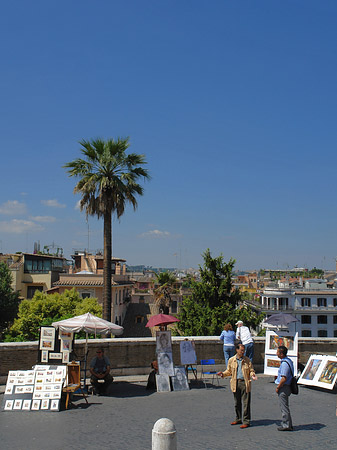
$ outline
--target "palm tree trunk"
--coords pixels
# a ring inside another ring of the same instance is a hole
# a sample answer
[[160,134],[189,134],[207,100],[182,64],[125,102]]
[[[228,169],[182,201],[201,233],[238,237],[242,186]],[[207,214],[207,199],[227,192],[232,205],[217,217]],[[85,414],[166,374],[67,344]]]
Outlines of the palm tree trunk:
[[103,318],[109,321],[113,321],[111,315],[112,310],[111,295],[111,281],[112,277],[111,270],[112,248],[112,216],[111,212],[104,213],[104,254],[103,277]]

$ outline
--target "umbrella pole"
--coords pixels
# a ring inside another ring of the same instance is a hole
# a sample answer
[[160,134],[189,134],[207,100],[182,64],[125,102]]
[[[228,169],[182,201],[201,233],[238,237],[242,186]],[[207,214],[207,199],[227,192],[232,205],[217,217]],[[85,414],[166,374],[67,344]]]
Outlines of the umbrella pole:
[[84,389],[86,389],[86,377],[87,365],[87,361],[88,343],[88,332],[86,332],[86,341],[85,346],[84,363]]

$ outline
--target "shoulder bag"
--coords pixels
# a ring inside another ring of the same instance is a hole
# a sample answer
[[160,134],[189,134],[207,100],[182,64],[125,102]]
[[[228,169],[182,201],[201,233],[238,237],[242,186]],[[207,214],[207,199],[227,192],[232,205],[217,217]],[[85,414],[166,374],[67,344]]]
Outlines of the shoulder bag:
[[299,391],[298,385],[297,383],[297,379],[292,372],[291,367],[288,361],[285,360],[284,363],[285,361],[288,365],[292,374],[292,377],[290,385],[291,391],[292,394],[297,395],[298,395]]

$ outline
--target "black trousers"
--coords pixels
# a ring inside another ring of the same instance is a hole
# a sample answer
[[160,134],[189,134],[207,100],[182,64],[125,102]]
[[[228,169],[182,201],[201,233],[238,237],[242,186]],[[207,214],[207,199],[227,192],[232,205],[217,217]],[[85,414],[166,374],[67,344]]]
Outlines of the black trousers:
[[[251,415],[250,408],[251,397],[250,392],[247,394],[245,382],[244,380],[237,380],[236,388],[236,392],[234,392],[235,411],[236,415],[236,421],[241,421],[245,424],[250,424]],[[243,416],[242,413],[242,403],[243,405]]]

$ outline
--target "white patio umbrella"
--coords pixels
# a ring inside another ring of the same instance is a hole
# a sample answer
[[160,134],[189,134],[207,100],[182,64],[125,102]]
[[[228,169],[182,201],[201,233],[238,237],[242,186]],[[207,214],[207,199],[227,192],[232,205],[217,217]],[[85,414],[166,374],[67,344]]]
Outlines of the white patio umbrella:
[[107,321],[103,319],[93,315],[91,313],[87,313],[82,315],[51,323],[55,328],[66,332],[75,332],[86,331],[86,344],[85,353],[87,353],[88,333],[95,334],[95,335],[100,334],[108,334],[119,335],[123,333],[124,329],[123,327]]
[[84,382],[84,386],[86,383],[86,362],[88,347],[88,335],[89,333],[97,335],[98,334],[110,334],[119,335],[123,333],[124,329],[123,327],[107,321],[103,319],[93,315],[91,313],[87,313],[82,315],[51,323],[55,328],[65,332],[75,332],[86,331],[85,358],[85,367],[84,371],[85,375]]

